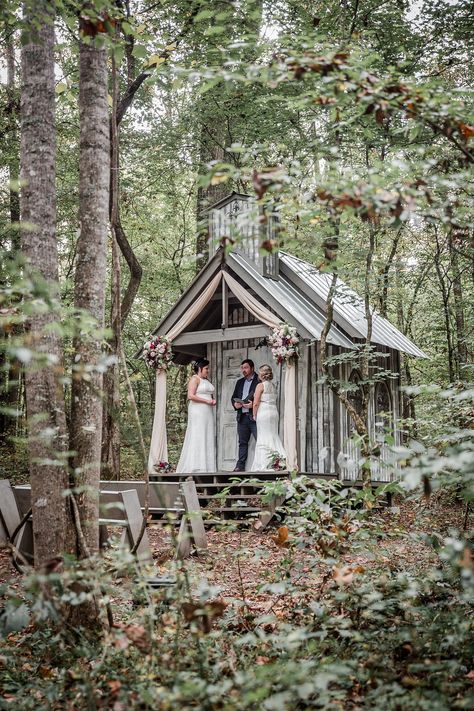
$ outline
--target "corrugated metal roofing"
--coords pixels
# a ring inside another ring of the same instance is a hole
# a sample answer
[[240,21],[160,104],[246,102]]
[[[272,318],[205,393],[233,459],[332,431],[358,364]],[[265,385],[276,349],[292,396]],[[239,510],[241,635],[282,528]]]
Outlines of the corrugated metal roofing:
[[[319,307],[324,309],[333,275],[327,273],[323,273],[309,263],[284,252],[280,252],[280,267],[286,277],[291,279],[292,273],[298,279],[303,280],[305,287],[304,292],[309,299]],[[334,321],[352,337],[365,338],[367,334],[367,323],[364,303],[359,295],[338,279],[334,301]],[[371,341],[377,344],[384,345],[414,356],[427,358],[426,354],[374,309]]]
[[[277,304],[273,306],[279,316],[287,320],[289,315],[292,325],[297,327],[301,335],[307,338],[319,339],[325,322],[324,314],[314,308],[314,304],[293,285],[288,281],[281,278],[277,281],[264,277],[241,255],[237,253],[230,253],[227,258],[228,265],[264,299],[269,297]],[[333,324],[328,335],[328,342],[344,348],[352,348],[353,344],[349,338],[343,334],[337,326]]]

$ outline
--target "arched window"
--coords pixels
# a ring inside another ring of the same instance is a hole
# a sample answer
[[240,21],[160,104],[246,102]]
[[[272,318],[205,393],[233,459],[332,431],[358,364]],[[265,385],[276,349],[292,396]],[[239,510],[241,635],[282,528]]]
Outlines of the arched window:
[[381,434],[386,433],[391,433],[393,428],[393,418],[392,399],[389,386],[386,381],[381,381],[376,384],[374,395],[375,417],[375,422],[376,432]]

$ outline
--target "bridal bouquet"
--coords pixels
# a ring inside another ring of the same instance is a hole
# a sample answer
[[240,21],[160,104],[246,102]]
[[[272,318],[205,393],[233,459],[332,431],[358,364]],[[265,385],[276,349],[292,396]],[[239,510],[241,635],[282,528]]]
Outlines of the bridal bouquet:
[[152,336],[144,343],[142,357],[148,367],[158,370],[166,370],[172,361],[173,357],[173,353],[171,347],[171,342],[164,336]]
[[268,466],[270,466],[272,470],[277,471],[286,471],[287,467],[286,458],[277,451],[274,451],[269,454],[268,462]]
[[299,356],[299,351],[298,344],[300,340],[298,336],[295,328],[283,322],[280,326],[273,329],[271,334],[268,338],[268,343],[271,348],[273,357],[279,365],[284,361],[288,361]]
[[173,471],[173,469],[172,465],[168,462],[164,461],[161,461],[154,465],[154,469],[156,473],[161,474],[165,474],[169,473]]

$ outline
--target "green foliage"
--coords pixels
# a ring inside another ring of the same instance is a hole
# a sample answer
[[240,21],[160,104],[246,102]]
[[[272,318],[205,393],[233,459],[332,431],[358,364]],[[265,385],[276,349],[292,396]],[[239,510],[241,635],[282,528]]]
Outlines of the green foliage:
[[[312,708],[331,709],[335,704],[348,705],[355,703],[369,709],[469,708],[467,695],[472,658],[472,600],[474,572],[468,540],[457,532],[438,536],[428,570],[414,560],[411,568],[401,571],[383,552],[395,535],[399,545],[410,536],[381,519],[352,509],[353,528],[341,546],[321,546],[322,535],[330,540],[346,509],[347,498],[357,505],[356,496],[326,484],[313,488],[318,516],[313,515],[314,507],[295,504],[310,492],[303,480],[294,482],[293,512],[287,511],[290,537],[280,536],[284,553],[273,575],[262,570],[257,592],[268,596],[271,602],[266,612],[254,611],[243,593],[226,598],[226,609],[217,598],[220,591],[193,577],[193,563],[177,571],[175,587],[150,592],[130,555],[113,551],[90,567],[69,560],[55,570],[25,577],[19,590],[2,586],[4,604],[0,624],[5,639],[1,648],[0,679],[5,704],[14,696],[17,709],[42,708],[73,703],[76,709],[122,706],[133,709],[157,707],[208,708],[227,710],[273,709]],[[98,601],[105,624],[105,603],[110,601],[116,618],[115,626],[96,637],[68,624],[68,610],[93,597]],[[236,557],[253,555],[264,563],[268,548],[236,549]],[[359,560],[379,562],[368,567]],[[284,615],[274,613],[278,604]],[[298,525],[308,515],[306,526]]]
[[[413,7],[401,2],[244,2],[212,7],[207,2],[126,3],[123,11],[104,2],[94,8],[93,25],[105,9],[122,25],[121,37],[107,40],[119,68],[119,96],[145,71],[142,85],[120,126],[120,204],[123,229],[144,271],[141,287],[122,336],[144,431],[151,432],[154,380],[134,355],[148,333],[181,295],[196,271],[197,190],[224,186],[254,195],[281,219],[280,245],[330,272],[336,266],[340,277],[361,293],[367,284],[372,302],[430,355],[416,364],[404,356],[400,367],[411,409],[405,420],[415,438],[396,451],[405,487],[414,498],[444,496],[465,507],[466,530],[426,530],[421,534],[395,531],[378,510],[379,501],[398,483],[372,492],[298,477],[268,486],[265,497],[286,496],[275,544],[285,553],[275,576],[265,575],[265,546],[236,551],[236,556],[260,556],[263,568],[258,590],[273,597],[266,614],[255,613],[238,590],[221,617],[213,606],[217,592],[178,569],[176,587],[151,594],[133,561],[123,554],[94,561],[95,567],[67,560],[59,571],[35,573],[1,590],[0,708],[125,708],[282,709],[307,708],[430,709],[471,708],[473,555],[468,523],[474,492],[471,368],[474,320],[471,157],[473,152],[472,31],[469,4],[427,1]],[[46,359],[19,332],[30,313],[54,311],[66,350],[64,384],[67,398],[73,373],[72,336],[92,328],[88,315],[72,312],[72,280],[78,224],[77,3],[58,3],[57,95],[59,290],[55,294],[15,260],[19,236],[9,208],[19,186],[19,85],[0,88],[0,221],[2,256],[0,267],[2,434],[8,430],[4,416],[15,413],[15,426],[2,446],[0,464],[9,478],[26,477],[24,401],[21,388],[21,365]],[[177,461],[186,415],[182,397],[187,374],[177,369],[169,377],[170,460]],[[121,411],[122,477],[141,473],[136,426],[124,386]],[[106,603],[110,601],[119,625],[93,638],[70,620],[71,609],[95,598],[106,625]],[[379,555],[397,535],[404,544],[431,546],[429,565],[397,567],[397,559]],[[0,10],[0,32],[19,49],[21,26],[16,3],[8,2]],[[360,353],[334,357],[332,366],[358,365]],[[369,569],[346,558],[357,555],[377,562]],[[366,272],[371,238],[375,244],[371,273]],[[275,604],[285,601],[286,617],[275,615]],[[127,265],[122,262],[122,291],[126,289]],[[388,374],[381,366],[369,384]],[[186,618],[182,604],[195,604]],[[8,396],[20,382],[14,403]]]

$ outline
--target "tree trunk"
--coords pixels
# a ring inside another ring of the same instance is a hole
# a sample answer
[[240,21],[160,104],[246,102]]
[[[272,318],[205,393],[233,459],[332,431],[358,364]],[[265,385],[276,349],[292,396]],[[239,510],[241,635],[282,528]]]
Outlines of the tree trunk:
[[81,520],[88,552],[97,552],[99,544],[98,503],[100,471],[102,422],[102,394],[103,376],[98,364],[102,356],[101,337],[96,330],[104,327],[105,289],[107,270],[107,243],[109,191],[110,142],[109,135],[107,71],[107,51],[96,48],[92,39],[91,44],[80,43],[80,80],[79,114],[80,118],[79,205],[80,234],[78,239],[75,278],[75,307],[88,311],[97,324],[91,333],[77,335],[74,342],[75,358],[72,397],[71,431],[76,483],[81,489],[78,498]]
[[373,225],[369,225],[369,246],[366,257],[365,285],[364,294],[365,314],[367,322],[367,335],[364,343],[358,352],[354,352],[354,359],[352,365],[357,365],[361,372],[362,378],[360,385],[361,404],[359,409],[334,373],[337,366],[332,365],[328,360],[327,338],[333,322],[334,310],[333,301],[337,284],[337,259],[339,247],[339,226],[338,217],[332,216],[333,232],[329,250],[327,244],[323,245],[328,266],[332,271],[332,278],[326,302],[326,317],[320,338],[321,367],[326,380],[326,385],[335,395],[344,407],[352,421],[361,441],[361,454],[364,460],[361,469],[361,476],[365,486],[369,487],[371,479],[371,458],[378,455],[379,445],[371,441],[371,434],[368,420],[369,406],[372,386],[370,382],[370,372],[372,360],[372,348],[371,344],[373,319],[370,303],[370,284],[375,248],[376,233]]
[[66,456],[68,448],[63,390],[59,379],[63,376],[61,343],[57,334],[47,327],[58,319],[54,311],[58,285],[58,270],[56,228],[55,166],[56,156],[54,62],[54,18],[50,3],[37,1],[34,5],[28,4],[25,13],[25,23],[35,29],[22,49],[21,142],[21,177],[24,184],[21,193],[21,220],[34,227],[25,227],[22,232],[22,249],[36,282],[45,284],[51,298],[49,313],[32,315],[27,325],[32,350],[44,358],[44,365],[36,368],[34,361],[25,370],[26,400],[28,424],[28,445],[33,517],[33,531],[36,563],[40,564],[72,548],[72,532],[68,502],[63,493],[69,486]]
[[[415,398],[403,389],[400,393],[401,403],[401,416],[404,421],[412,420],[408,433],[404,424],[403,437],[405,441],[411,436],[417,437],[416,414]],[[399,259],[396,263],[396,282],[397,326],[402,333],[407,334],[413,314],[413,310],[409,308],[407,317],[405,317],[404,306],[401,290],[401,264]],[[400,352],[400,370],[401,384],[404,386],[412,386],[412,378],[409,357]],[[419,289],[423,280],[424,268],[415,288],[415,295],[418,294]]]
[[[211,121],[204,107],[208,104],[208,99],[205,101],[201,100],[200,152],[199,161],[199,172],[203,175],[207,170],[207,164],[213,161],[224,161],[226,133],[224,120]],[[209,258],[209,239],[208,220],[201,217],[202,210],[226,196],[228,189],[226,183],[198,188],[197,201],[197,222],[196,251],[196,274],[206,265]],[[208,125],[212,123],[212,132]],[[218,96],[216,96],[216,102],[218,102]]]
[[[6,126],[9,146],[8,155],[8,174],[10,182],[9,197],[10,218],[11,228],[9,232],[10,250],[10,259],[14,260],[21,248],[18,227],[20,220],[20,208],[18,186],[20,169],[19,162],[20,158],[19,131],[19,100],[15,79],[15,57],[13,28],[6,28],[5,52],[7,68],[7,102],[6,113],[7,121]],[[6,358],[7,347],[0,353],[0,390],[2,394],[2,400],[8,409],[15,410],[18,402],[18,384],[21,371],[18,363]],[[15,418],[7,412],[0,414],[0,438],[7,438],[15,432]],[[22,330],[20,326],[15,323],[10,334],[5,333],[3,337],[9,339],[18,337]]]
[[[9,194],[10,210],[10,218],[13,225],[19,223],[20,219],[20,207],[18,187],[14,184],[18,181],[19,175],[19,151],[17,126],[18,120],[18,106],[15,83],[15,58],[13,32],[8,37],[5,50],[7,62],[7,88],[8,110],[9,119],[8,121],[9,143],[11,147],[9,154],[9,178],[11,182]],[[20,249],[19,234],[18,230],[14,227],[11,232],[12,251],[13,255]]]
[[445,282],[446,273],[443,274],[442,265],[442,260],[441,247],[439,241],[438,233],[436,231],[436,250],[434,259],[435,267],[438,278],[443,304],[443,310],[446,333],[446,341],[448,358],[449,380],[451,383],[455,380],[454,357],[453,340],[450,314],[449,293],[448,288]]
[[[232,92],[225,94],[223,88],[219,87],[211,90],[200,101],[197,107],[199,124],[198,128],[199,148],[199,170],[201,174],[207,172],[207,165],[212,162],[221,162],[229,159],[233,160],[234,154],[228,154],[226,148],[239,137],[232,135],[236,126],[235,115],[240,113],[239,106],[241,95]],[[225,197],[229,191],[229,186],[223,183],[199,188],[197,198],[196,272],[200,271],[209,260],[209,234],[207,220],[203,220],[201,214],[203,209]],[[253,35],[258,36],[262,21],[263,3],[259,0],[248,5],[247,11],[243,3],[239,14],[237,3],[234,9],[235,13],[233,26],[229,27],[225,38],[229,41],[241,31],[249,36]],[[241,50],[240,59],[244,62],[255,62],[254,50],[247,47]],[[209,21],[210,26],[215,24],[216,20],[212,17]],[[221,44],[223,38],[220,34],[217,45]]]
[[459,257],[457,247],[455,243],[455,235],[451,229],[448,237],[449,251],[452,276],[453,297],[456,328],[456,374],[459,379],[467,379],[467,373],[464,366],[468,363],[467,342],[467,334],[466,336],[463,302],[462,278],[459,263]]
[[387,319],[388,298],[390,275],[390,270],[393,264],[397,251],[402,232],[402,228],[400,228],[393,237],[390,252],[387,261],[384,265],[380,273],[379,282],[379,305],[380,315]]
[[107,370],[104,376],[104,390],[101,461],[105,478],[120,479],[120,375],[119,364],[121,348],[121,282],[120,259],[117,241],[115,235],[115,226],[119,220],[119,155],[118,128],[116,120],[118,88],[118,82],[117,69],[114,56],[112,56],[112,114],[110,120],[110,183],[109,208],[112,236],[111,310],[110,318],[111,322],[112,336],[108,342],[110,355],[115,357],[115,362]]
[[109,366],[104,376],[104,395],[102,433],[102,453],[101,458],[104,478],[120,480],[120,367],[119,363],[121,346],[120,301],[120,256],[117,241],[112,229],[112,262],[111,285],[111,327],[114,335],[109,340],[109,354],[117,358],[116,362]]

